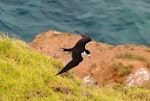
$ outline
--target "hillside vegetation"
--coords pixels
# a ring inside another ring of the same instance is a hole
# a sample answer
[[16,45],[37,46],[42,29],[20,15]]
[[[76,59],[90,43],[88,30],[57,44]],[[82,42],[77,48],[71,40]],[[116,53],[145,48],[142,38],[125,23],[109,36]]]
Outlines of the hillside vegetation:
[[117,85],[102,88],[84,84],[81,80],[76,77],[72,71],[68,71],[68,75],[64,76],[54,76],[63,66],[63,64],[59,61],[57,61],[51,58],[44,56],[29,49],[28,45],[24,42],[20,40],[7,38],[9,37],[2,35],[0,37],[0,101],[150,101],[150,91],[148,85],[147,86],[139,87],[128,87],[120,85],[115,84]]

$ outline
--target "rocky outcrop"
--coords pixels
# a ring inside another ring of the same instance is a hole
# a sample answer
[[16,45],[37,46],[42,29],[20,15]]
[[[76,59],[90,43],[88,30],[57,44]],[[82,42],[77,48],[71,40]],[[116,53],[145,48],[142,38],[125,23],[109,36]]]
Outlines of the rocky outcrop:
[[[141,85],[143,84],[150,79],[150,71],[149,73],[150,67],[150,50],[148,47],[141,45],[142,46],[128,45],[121,45],[115,46],[98,42],[97,42],[93,40],[93,41],[88,44],[87,44],[86,48],[91,51],[91,61],[88,57],[84,57],[84,59],[78,66],[74,68],[75,72],[75,73],[79,78],[83,79],[86,83],[90,83],[95,84],[99,86],[108,85],[116,83],[124,83],[130,86],[135,85]],[[64,33],[51,30],[48,31],[40,34],[36,36],[34,40],[30,43],[30,47],[35,50],[47,56],[53,57],[55,59],[62,61],[65,65],[71,60],[71,56],[70,53],[66,53],[61,50],[61,47],[69,48],[74,46],[74,45],[81,37],[81,36],[70,33]]]

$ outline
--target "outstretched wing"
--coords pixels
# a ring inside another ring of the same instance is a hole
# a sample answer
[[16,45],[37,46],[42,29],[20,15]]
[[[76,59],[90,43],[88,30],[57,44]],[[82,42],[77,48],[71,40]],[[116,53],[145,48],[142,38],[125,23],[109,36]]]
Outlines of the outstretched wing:
[[57,75],[61,74],[65,72],[78,65],[83,59],[80,53],[72,53],[72,59],[73,57],[72,61],[69,62],[60,72],[55,75]]
[[78,31],[76,31],[78,34],[79,32],[82,37],[82,39],[81,39],[76,43],[75,47],[80,45],[85,46],[86,44],[87,43],[93,40],[89,37],[90,36],[85,35]]
[[64,50],[62,51],[66,51],[71,52],[72,48],[60,48]]
[[61,74],[65,72],[78,65],[79,63],[80,62],[76,62],[72,60],[72,61],[67,64],[60,72],[55,75],[57,75]]

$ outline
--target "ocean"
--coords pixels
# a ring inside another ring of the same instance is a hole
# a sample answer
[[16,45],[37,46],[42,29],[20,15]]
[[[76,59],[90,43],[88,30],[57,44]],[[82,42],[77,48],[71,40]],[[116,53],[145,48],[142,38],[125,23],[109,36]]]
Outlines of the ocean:
[[145,45],[150,46],[150,0],[0,0],[0,32],[5,32],[11,34],[9,35],[14,35],[23,40],[27,42],[31,42],[37,34],[50,30],[55,30],[65,32],[75,33],[76,30],[85,33],[90,36],[95,40],[101,42],[115,45],[130,44],[141,45]]

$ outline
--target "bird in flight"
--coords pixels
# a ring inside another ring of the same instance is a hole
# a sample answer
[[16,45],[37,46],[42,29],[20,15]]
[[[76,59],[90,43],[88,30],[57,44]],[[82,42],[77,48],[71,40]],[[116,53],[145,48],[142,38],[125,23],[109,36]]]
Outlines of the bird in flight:
[[63,48],[62,47],[63,51],[70,52],[72,53],[72,59],[61,71],[56,74],[57,75],[61,74],[67,71],[76,66],[83,60],[82,55],[86,55],[90,57],[90,51],[85,48],[85,45],[89,42],[93,40],[89,37],[90,36],[84,35],[80,32],[78,31],[76,31],[78,34],[79,32],[82,37],[75,45],[73,48]]

